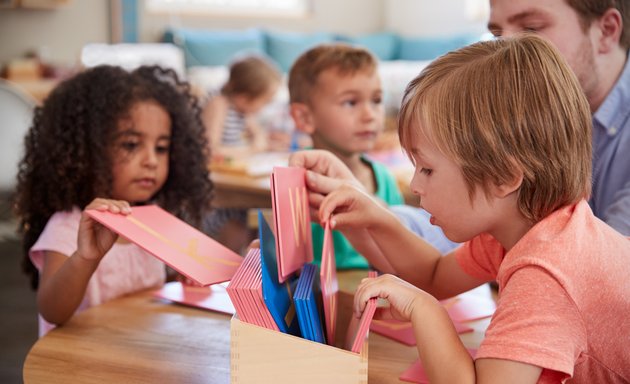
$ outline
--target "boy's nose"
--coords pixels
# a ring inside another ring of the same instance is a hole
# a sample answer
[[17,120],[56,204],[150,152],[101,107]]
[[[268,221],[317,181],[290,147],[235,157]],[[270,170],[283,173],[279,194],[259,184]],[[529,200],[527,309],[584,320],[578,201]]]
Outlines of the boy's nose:
[[414,195],[418,196],[422,196],[423,192],[422,183],[419,179],[419,172],[414,172],[412,179],[410,183],[410,189]]
[[376,106],[371,103],[366,103],[364,106],[362,115],[364,119],[369,120],[373,120],[376,116],[378,112],[378,106]]

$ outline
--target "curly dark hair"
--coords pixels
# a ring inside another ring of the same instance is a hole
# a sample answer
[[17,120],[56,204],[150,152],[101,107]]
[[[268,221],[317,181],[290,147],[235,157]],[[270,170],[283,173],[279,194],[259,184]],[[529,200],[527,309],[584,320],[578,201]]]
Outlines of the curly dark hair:
[[23,271],[30,276],[33,289],[38,288],[38,273],[27,254],[42,232],[48,220],[55,212],[71,210],[75,206],[83,210],[95,197],[107,197],[111,194],[113,158],[111,149],[117,132],[119,121],[127,116],[136,102],[155,101],[167,111],[172,122],[168,178],[164,185],[151,201],[194,225],[199,225],[203,214],[209,209],[212,193],[212,186],[207,168],[208,148],[197,100],[192,94],[188,84],[179,80],[174,71],[156,66],[143,66],[131,72],[112,66],[100,66],[89,69],[58,85],[41,106],[35,109],[32,125],[25,138],[24,156],[19,165],[15,211],[20,220],[20,230],[23,236]]

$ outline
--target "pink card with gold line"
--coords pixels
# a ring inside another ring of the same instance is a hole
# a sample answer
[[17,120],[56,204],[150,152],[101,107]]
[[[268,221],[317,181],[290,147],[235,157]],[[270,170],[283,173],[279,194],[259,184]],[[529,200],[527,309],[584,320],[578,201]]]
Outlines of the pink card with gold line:
[[243,258],[237,254],[173,215],[154,205],[132,207],[132,213],[128,215],[92,210],[86,211],[89,215],[99,222],[152,254],[179,272],[200,285],[205,286],[230,280],[241,263]]
[[280,283],[284,282],[291,274],[300,269],[304,264],[313,261],[310,213],[305,180],[305,169],[300,167],[274,167],[271,177],[271,191],[275,233],[276,237],[276,250],[278,269],[278,278]]
[[326,334],[326,339],[329,345],[335,345],[336,324],[337,316],[337,306],[338,282],[336,272],[336,265],[334,247],[330,226],[327,221],[324,225],[324,237],[321,261],[320,276],[321,288],[323,303]]

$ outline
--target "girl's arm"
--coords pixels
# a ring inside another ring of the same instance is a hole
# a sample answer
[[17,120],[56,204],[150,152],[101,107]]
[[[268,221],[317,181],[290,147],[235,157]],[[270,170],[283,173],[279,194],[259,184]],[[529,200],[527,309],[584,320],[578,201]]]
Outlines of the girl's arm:
[[[73,315],[83,299],[88,282],[103,257],[111,248],[119,236],[100,224],[83,212],[81,218],[78,235],[77,249],[70,257],[57,252],[47,251],[44,255],[44,263],[40,279],[40,284],[37,295],[38,310],[48,322],[56,324],[63,324]],[[94,209],[116,213],[127,214],[131,212],[128,202],[100,199],[96,199],[85,208]]]
[[404,281],[390,275],[384,275],[373,279],[364,279],[357,289],[354,305],[355,316],[360,316],[368,300],[372,297],[379,297],[389,300],[390,307],[379,308],[378,317],[412,322],[419,355],[430,383],[524,383],[536,383],[542,371],[540,367],[508,360],[496,359],[480,359],[474,362],[459,338],[447,313],[434,297]]

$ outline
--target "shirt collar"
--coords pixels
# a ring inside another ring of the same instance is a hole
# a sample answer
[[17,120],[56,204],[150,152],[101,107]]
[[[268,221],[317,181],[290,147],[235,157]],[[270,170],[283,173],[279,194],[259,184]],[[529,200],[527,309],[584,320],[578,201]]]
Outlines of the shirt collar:
[[630,55],[626,58],[626,63],[620,77],[615,84],[613,88],[593,116],[593,121],[595,126],[599,126],[604,129],[609,136],[614,136],[624,127],[623,124],[627,119],[630,112]]

